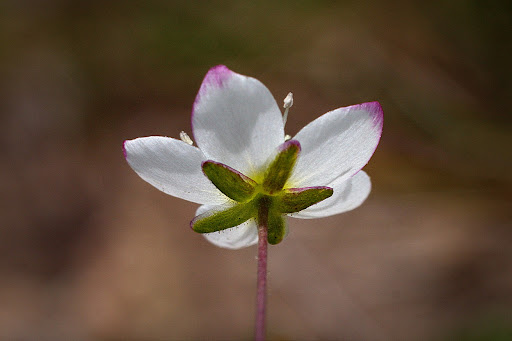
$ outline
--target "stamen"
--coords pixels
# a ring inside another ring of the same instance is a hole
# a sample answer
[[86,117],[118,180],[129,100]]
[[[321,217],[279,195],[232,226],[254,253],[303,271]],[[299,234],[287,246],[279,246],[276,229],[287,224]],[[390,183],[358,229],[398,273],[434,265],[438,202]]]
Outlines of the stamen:
[[292,137],[290,135],[286,134],[284,138],[284,140],[285,142],[291,139]]
[[286,109],[292,107],[293,103],[293,95],[290,91],[285,98],[284,101],[284,108]]
[[283,122],[284,126],[286,124],[289,110],[289,108],[291,108],[293,104],[293,95],[290,91],[286,97],[285,97],[283,106],[285,110],[283,116]]
[[180,135],[180,139],[184,142],[190,145],[193,145],[193,141],[192,140],[186,132],[182,131],[181,131],[179,135]]

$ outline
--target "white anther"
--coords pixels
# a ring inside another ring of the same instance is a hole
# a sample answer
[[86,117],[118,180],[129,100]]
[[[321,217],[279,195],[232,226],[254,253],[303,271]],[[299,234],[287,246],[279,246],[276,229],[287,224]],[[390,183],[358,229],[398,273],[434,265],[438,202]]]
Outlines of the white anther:
[[287,141],[291,139],[292,137],[290,135],[286,134],[284,138],[285,141]]
[[283,106],[285,110],[283,116],[283,125],[285,125],[286,124],[288,115],[289,109],[293,104],[293,95],[290,91],[286,97],[285,97]]
[[292,107],[293,103],[293,95],[290,91],[287,96],[286,96],[284,100],[284,105],[282,106],[286,109]]
[[193,145],[193,141],[192,140],[186,132],[182,131],[181,131],[179,135],[180,135],[180,139],[184,142],[190,145]]

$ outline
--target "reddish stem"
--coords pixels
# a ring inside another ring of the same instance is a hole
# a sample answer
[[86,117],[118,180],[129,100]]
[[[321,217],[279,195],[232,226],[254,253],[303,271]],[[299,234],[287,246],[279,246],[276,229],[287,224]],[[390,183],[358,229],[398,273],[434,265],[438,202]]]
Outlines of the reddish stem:
[[266,200],[262,200],[260,206],[258,214],[258,254],[257,277],[257,307],[256,318],[255,341],[261,341],[265,340],[266,302],[267,271],[267,246],[268,204]]

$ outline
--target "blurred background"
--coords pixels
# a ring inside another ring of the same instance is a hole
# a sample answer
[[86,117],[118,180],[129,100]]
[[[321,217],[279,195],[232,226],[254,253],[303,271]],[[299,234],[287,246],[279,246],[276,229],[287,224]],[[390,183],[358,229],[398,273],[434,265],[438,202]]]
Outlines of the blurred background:
[[3,0],[0,5],[0,143],[2,147],[0,173],[0,340],[139,340],[252,339],[255,305],[256,247],[234,251],[214,247],[187,227],[198,206],[163,194],[140,179],[129,167],[122,156],[122,140],[151,135],[178,136],[181,129],[189,133],[192,103],[207,69],[221,63],[240,73],[256,77],[269,87],[279,104],[290,90],[296,100],[288,118],[287,133],[292,135],[313,119],[334,108],[375,100],[381,101],[386,116],[381,144],[365,169],[373,179],[373,191],[365,204],[352,212],[315,221],[290,220],[290,234],[282,244],[270,248],[268,334],[270,340],[512,340],[512,200],[511,35],[512,3],[508,1],[262,1],[67,1]]

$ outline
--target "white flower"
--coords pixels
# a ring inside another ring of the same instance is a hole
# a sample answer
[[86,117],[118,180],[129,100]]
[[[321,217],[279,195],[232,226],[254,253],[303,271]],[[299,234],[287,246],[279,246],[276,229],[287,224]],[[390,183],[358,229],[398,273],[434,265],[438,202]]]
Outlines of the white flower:
[[[365,103],[337,109],[326,113],[307,125],[289,141],[285,142],[283,118],[276,102],[267,88],[258,80],[232,72],[226,67],[222,65],[210,69],[204,79],[194,103],[192,115],[192,126],[194,145],[185,133],[182,140],[166,137],[154,136],[125,141],[124,152],[126,159],[135,172],[143,179],[167,194],[200,204],[196,217],[191,224],[198,232],[219,231],[203,234],[209,241],[220,247],[236,249],[256,244],[258,239],[256,217],[259,200],[270,200],[270,207],[275,207],[276,239],[274,243],[280,242],[286,229],[285,220],[278,217],[285,215],[305,219],[324,217],[354,209],[366,199],[371,189],[370,178],[361,168],[367,163],[377,147],[382,132],[383,112],[379,102]],[[294,198],[309,190],[310,195],[298,201]],[[234,216],[242,223],[235,227]],[[269,225],[269,242],[273,232]]]

